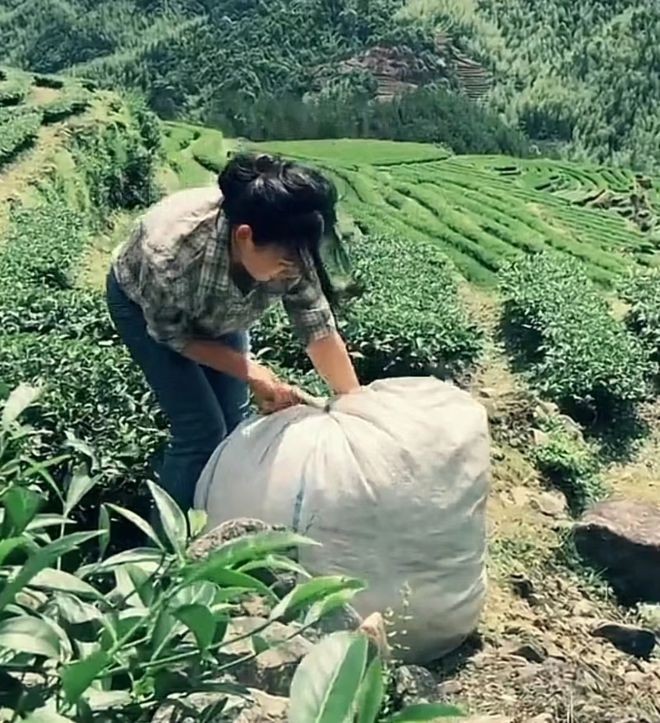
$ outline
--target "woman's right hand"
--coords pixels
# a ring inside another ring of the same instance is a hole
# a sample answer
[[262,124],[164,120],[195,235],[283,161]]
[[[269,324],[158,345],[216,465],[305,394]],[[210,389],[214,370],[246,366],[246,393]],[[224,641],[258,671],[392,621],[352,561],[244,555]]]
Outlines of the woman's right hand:
[[302,402],[297,392],[296,388],[280,380],[269,368],[251,361],[247,381],[258,406],[263,413],[272,414]]

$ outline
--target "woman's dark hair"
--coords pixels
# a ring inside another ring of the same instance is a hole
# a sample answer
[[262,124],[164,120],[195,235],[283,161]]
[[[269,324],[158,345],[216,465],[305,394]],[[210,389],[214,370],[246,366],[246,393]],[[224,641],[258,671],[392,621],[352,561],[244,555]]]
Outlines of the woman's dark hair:
[[326,231],[332,231],[336,222],[337,191],[333,183],[319,171],[282,158],[264,154],[240,153],[231,157],[219,176],[218,183],[223,195],[222,210],[232,226],[245,224],[251,227],[256,245],[274,243],[294,252],[303,259],[307,253],[312,261],[323,291],[331,304],[336,303],[336,292],[321,257],[321,244]]

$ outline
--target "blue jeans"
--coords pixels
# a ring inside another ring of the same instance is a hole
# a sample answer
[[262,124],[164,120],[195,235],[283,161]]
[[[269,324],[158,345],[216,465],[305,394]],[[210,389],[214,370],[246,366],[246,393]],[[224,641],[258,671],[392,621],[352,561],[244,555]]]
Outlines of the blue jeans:
[[[134,360],[138,364],[170,424],[171,438],[166,449],[160,474],[160,483],[185,511],[192,506],[196,482],[203,468],[217,445],[247,416],[249,409],[249,390],[245,382],[196,363],[152,339],[147,333],[145,320],[141,308],[127,297],[111,270],[107,279],[107,301],[110,315],[119,334]],[[250,346],[247,332],[237,332],[217,338],[223,343],[238,351],[247,352]]]

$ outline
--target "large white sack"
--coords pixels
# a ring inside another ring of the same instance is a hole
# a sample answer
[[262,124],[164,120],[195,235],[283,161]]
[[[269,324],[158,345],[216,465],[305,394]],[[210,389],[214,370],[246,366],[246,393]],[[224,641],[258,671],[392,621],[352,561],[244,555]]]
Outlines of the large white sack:
[[233,518],[248,517],[288,526],[320,542],[322,546],[301,548],[300,561],[309,571],[319,574],[344,574],[365,579],[369,588],[357,597],[355,607],[362,616],[377,611],[395,610],[395,643],[404,647],[395,654],[406,661],[425,662],[450,652],[476,627],[485,596],[485,509],[489,479],[489,438],[486,411],[465,392],[432,378],[401,378],[378,381],[361,391],[335,400],[329,412],[301,406],[270,416],[247,420],[218,448],[199,479],[194,506],[207,510],[210,528]]

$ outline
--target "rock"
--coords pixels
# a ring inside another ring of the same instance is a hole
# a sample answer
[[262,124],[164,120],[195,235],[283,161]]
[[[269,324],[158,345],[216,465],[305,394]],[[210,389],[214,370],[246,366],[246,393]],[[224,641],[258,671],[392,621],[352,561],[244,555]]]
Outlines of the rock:
[[602,570],[623,602],[635,602],[641,600],[660,603],[660,506],[629,500],[615,500],[601,503],[591,508],[573,528],[574,539],[578,551],[589,563]]
[[[272,644],[279,643],[276,647],[272,647],[264,651],[257,657],[238,666],[232,672],[237,681],[246,687],[259,689],[275,696],[287,696],[296,669],[301,660],[312,649],[312,643],[300,635],[294,636],[296,630],[295,626],[274,622],[259,634],[266,643]],[[227,633],[227,639],[235,638],[255,630],[265,624],[266,620],[262,618],[237,617],[231,621]],[[239,658],[248,655],[254,650],[251,638],[247,637],[222,649],[222,657]]]
[[544,420],[553,417],[558,416],[560,412],[558,405],[552,402],[546,401],[540,401],[534,409],[534,417],[539,420]]
[[538,429],[532,429],[532,439],[535,446],[540,447],[546,446],[549,442],[550,438],[548,434]]
[[515,593],[524,599],[531,599],[534,594],[534,586],[531,580],[521,573],[514,573],[509,577],[509,581]]
[[660,605],[643,604],[639,606],[639,616],[645,627],[651,629],[660,638]]
[[550,517],[559,517],[565,515],[566,511],[566,499],[562,493],[545,491],[535,498],[533,504],[544,514]]
[[491,448],[491,456],[493,461],[500,462],[504,460],[506,456],[502,448],[498,446],[494,445]]
[[404,706],[420,703],[437,702],[439,695],[437,683],[430,671],[422,666],[409,665],[396,668],[393,675],[393,683],[396,696]]
[[543,713],[525,721],[525,723],[554,723],[552,716],[548,713]]
[[583,434],[582,429],[578,423],[569,416],[560,413],[557,417],[558,421],[560,421],[565,430],[572,438],[576,440],[580,440],[583,438]]
[[649,657],[656,643],[656,638],[653,631],[629,625],[610,622],[600,625],[591,632],[594,637],[605,638],[621,651],[645,659]]
[[274,530],[284,530],[284,527],[274,527],[257,519],[247,518],[239,518],[225,522],[197,538],[188,548],[188,556],[195,561],[204,559],[224,543],[236,538]]
[[547,656],[546,652],[540,644],[532,641],[521,643],[513,643],[504,647],[503,652],[508,655],[511,655],[522,658],[532,663],[540,663],[544,662]]
[[530,489],[521,485],[510,488],[510,493],[511,497],[515,505],[519,507],[526,507],[529,502],[531,495]]
[[218,693],[194,693],[174,698],[162,704],[152,719],[151,723],[197,723],[203,711],[210,706],[218,703],[226,698],[227,702],[221,712],[213,716],[212,721],[216,723],[287,723],[288,700],[266,694],[258,690],[249,690],[249,696],[245,698]]
[[461,723],[514,723],[512,718],[507,716],[495,715],[482,715],[474,717],[464,718],[459,719]]
[[243,710],[239,717],[235,719],[234,723],[285,723],[288,719],[288,699],[282,697],[272,696],[260,691],[251,691],[255,702],[252,706]]

